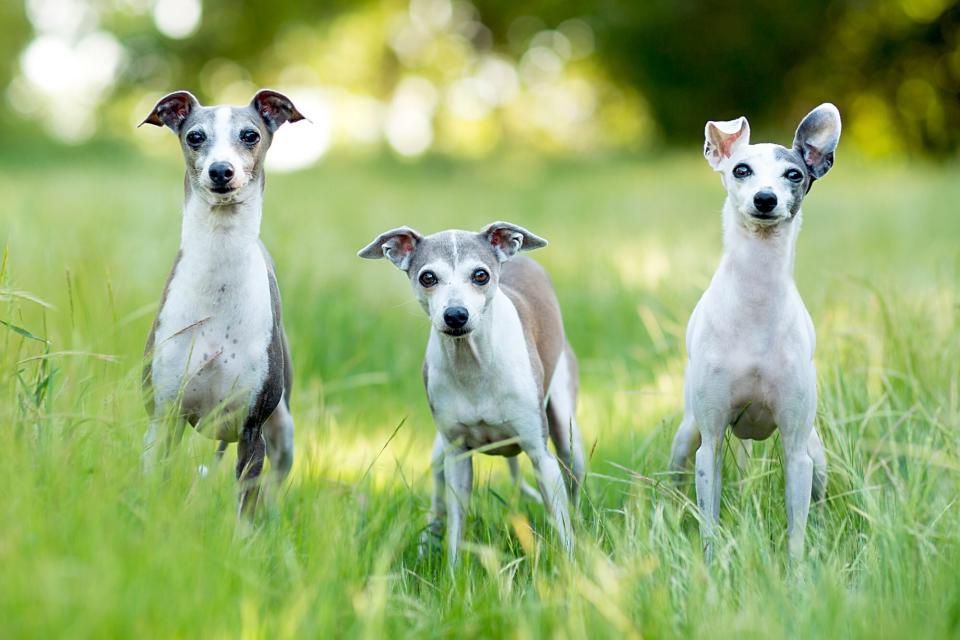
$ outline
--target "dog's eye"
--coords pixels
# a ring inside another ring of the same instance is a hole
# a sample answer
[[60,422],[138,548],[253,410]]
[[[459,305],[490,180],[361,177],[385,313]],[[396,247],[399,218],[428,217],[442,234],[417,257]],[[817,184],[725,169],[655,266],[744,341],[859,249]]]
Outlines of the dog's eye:
[[803,178],[803,174],[797,169],[789,169],[785,172],[784,177],[791,182],[800,182]]
[[186,140],[189,145],[193,147],[197,147],[201,145],[206,139],[204,132],[199,130],[194,130],[189,132],[186,136]]
[[243,130],[240,134],[240,140],[246,144],[251,145],[256,144],[260,139],[260,135],[256,130],[249,129]]
[[419,275],[419,281],[422,287],[429,288],[437,285],[438,279],[435,273],[431,271],[425,271]]
[[478,268],[472,273],[471,278],[472,282],[477,285],[482,286],[488,284],[490,280],[490,275],[488,271],[482,268]]
[[735,166],[732,173],[736,178],[741,179],[748,177],[752,174],[752,170],[747,164],[741,163]]

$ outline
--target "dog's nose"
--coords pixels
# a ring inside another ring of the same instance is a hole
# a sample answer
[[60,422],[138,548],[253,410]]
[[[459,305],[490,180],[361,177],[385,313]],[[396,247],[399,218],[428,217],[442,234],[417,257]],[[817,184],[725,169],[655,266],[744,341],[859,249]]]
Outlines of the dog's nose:
[[768,190],[764,190],[757,193],[754,198],[754,205],[757,210],[762,213],[769,213],[776,207],[778,202],[776,194]]
[[446,325],[452,329],[460,329],[465,326],[469,318],[469,312],[465,307],[449,307],[444,311],[443,318]]
[[224,162],[214,162],[209,168],[208,173],[213,184],[217,186],[224,186],[231,180],[234,175],[234,170],[231,164]]

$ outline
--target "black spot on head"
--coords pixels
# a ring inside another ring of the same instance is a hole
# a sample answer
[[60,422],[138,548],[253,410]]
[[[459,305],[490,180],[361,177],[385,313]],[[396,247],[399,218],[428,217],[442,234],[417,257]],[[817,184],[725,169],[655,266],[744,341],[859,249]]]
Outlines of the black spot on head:
[[237,340],[235,337],[232,341],[233,344],[237,344]]
[[794,168],[798,169],[803,174],[804,179],[797,183],[791,183],[791,199],[789,205],[789,209],[792,216],[796,215],[800,208],[802,201],[814,179],[809,169],[800,155],[796,150],[779,146],[774,149],[775,159],[788,163]]
[[231,355],[231,359],[235,359],[236,355],[236,353],[232,353]]
[[226,286],[225,284],[220,286],[219,291],[220,293],[224,293],[226,290]]

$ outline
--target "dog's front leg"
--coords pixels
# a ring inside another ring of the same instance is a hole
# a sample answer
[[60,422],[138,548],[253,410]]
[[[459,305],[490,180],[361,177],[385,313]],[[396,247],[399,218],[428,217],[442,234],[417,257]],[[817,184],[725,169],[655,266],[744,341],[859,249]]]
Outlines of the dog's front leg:
[[528,437],[521,436],[520,446],[531,460],[544,504],[553,521],[563,547],[568,554],[572,554],[574,542],[564,475],[557,459],[549,450],[543,436],[543,429],[539,427],[531,429]]
[[240,491],[238,502],[238,517],[243,516],[252,518],[259,496],[259,477],[262,470],[265,454],[265,443],[260,426],[245,425],[241,433],[238,443],[238,453],[236,473]]
[[262,429],[266,447],[267,457],[270,461],[275,487],[279,487],[287,477],[292,467],[294,456],[294,425],[292,417],[283,398],[265,422]]
[[443,467],[446,507],[448,558],[451,571],[456,567],[459,545],[462,538],[472,488],[473,474],[472,457],[467,449],[461,446],[450,447],[444,439]]
[[785,487],[789,554],[792,560],[803,559],[806,525],[808,517],[813,483],[814,462],[809,453],[809,443],[813,419],[813,414],[800,416],[785,411],[779,418],[784,457]]
[[431,459],[431,469],[433,481],[431,504],[427,520],[427,525],[420,537],[419,554],[422,558],[432,542],[442,539],[443,529],[446,519],[445,488],[444,463],[445,455],[445,445],[442,435],[437,433],[434,441]]
[[719,453],[725,429],[723,419],[716,415],[711,419],[706,421],[700,432],[700,446],[697,451],[695,461],[695,478],[697,501],[701,514],[700,529],[706,562],[712,561],[715,527],[719,519],[720,501],[722,481]]

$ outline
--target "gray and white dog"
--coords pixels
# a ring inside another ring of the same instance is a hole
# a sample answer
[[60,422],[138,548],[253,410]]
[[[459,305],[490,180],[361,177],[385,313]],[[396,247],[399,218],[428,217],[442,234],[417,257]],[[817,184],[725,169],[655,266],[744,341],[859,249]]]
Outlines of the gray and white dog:
[[237,478],[241,483],[238,511],[251,513],[256,503],[264,457],[267,453],[278,480],[284,479],[293,462],[293,422],[289,409],[292,368],[281,317],[281,303],[272,259],[260,239],[264,179],[263,162],[275,132],[282,124],[304,119],[289,99],[277,92],[262,89],[247,106],[202,106],[188,91],[173,92],[160,100],[142,124],[169,127],[179,137],[186,165],[184,185],[185,195],[180,249],[162,295],[160,306],[146,343],[143,382],[150,425],[144,439],[144,469],[153,467],[161,426],[173,423],[166,436],[165,450],[180,440],[187,421],[201,432],[220,440],[218,459],[229,442],[238,442]]
[[584,474],[584,456],[575,414],[578,379],[576,358],[565,336],[558,302],[547,273],[534,261],[517,253],[545,246],[547,242],[522,227],[498,221],[477,232],[450,230],[425,237],[407,226],[384,232],[357,254],[369,259],[386,258],[408,275],[417,298],[432,323],[423,368],[425,388],[438,431],[432,453],[434,491],[426,535],[439,536],[445,519],[450,566],[455,567],[472,486],[472,452],[509,456],[512,472],[518,473],[514,457],[523,450],[532,462],[542,499],[567,551],[573,550],[573,536],[561,463],[547,448],[548,435],[567,472],[566,478],[576,507]]
[[817,406],[816,374],[814,366],[815,330],[793,280],[796,243],[801,223],[801,203],[814,181],[824,176],[832,166],[841,131],[840,115],[834,104],[822,104],[807,115],[798,126],[791,149],[773,144],[749,144],[750,130],[747,119],[706,123],[704,156],[720,175],[728,194],[723,208],[724,253],[717,271],[690,318],[686,340],[689,361],[685,373],[685,413],[673,443],[671,465],[676,472],[685,468],[694,450],[697,500],[702,513],[701,530],[708,559],[712,553],[711,538],[719,516],[722,463],[718,456],[727,428],[740,440],[764,440],[779,428],[784,455],[788,541],[791,557],[802,556],[811,495],[818,501],[825,495],[826,463],[822,443],[813,425]]

